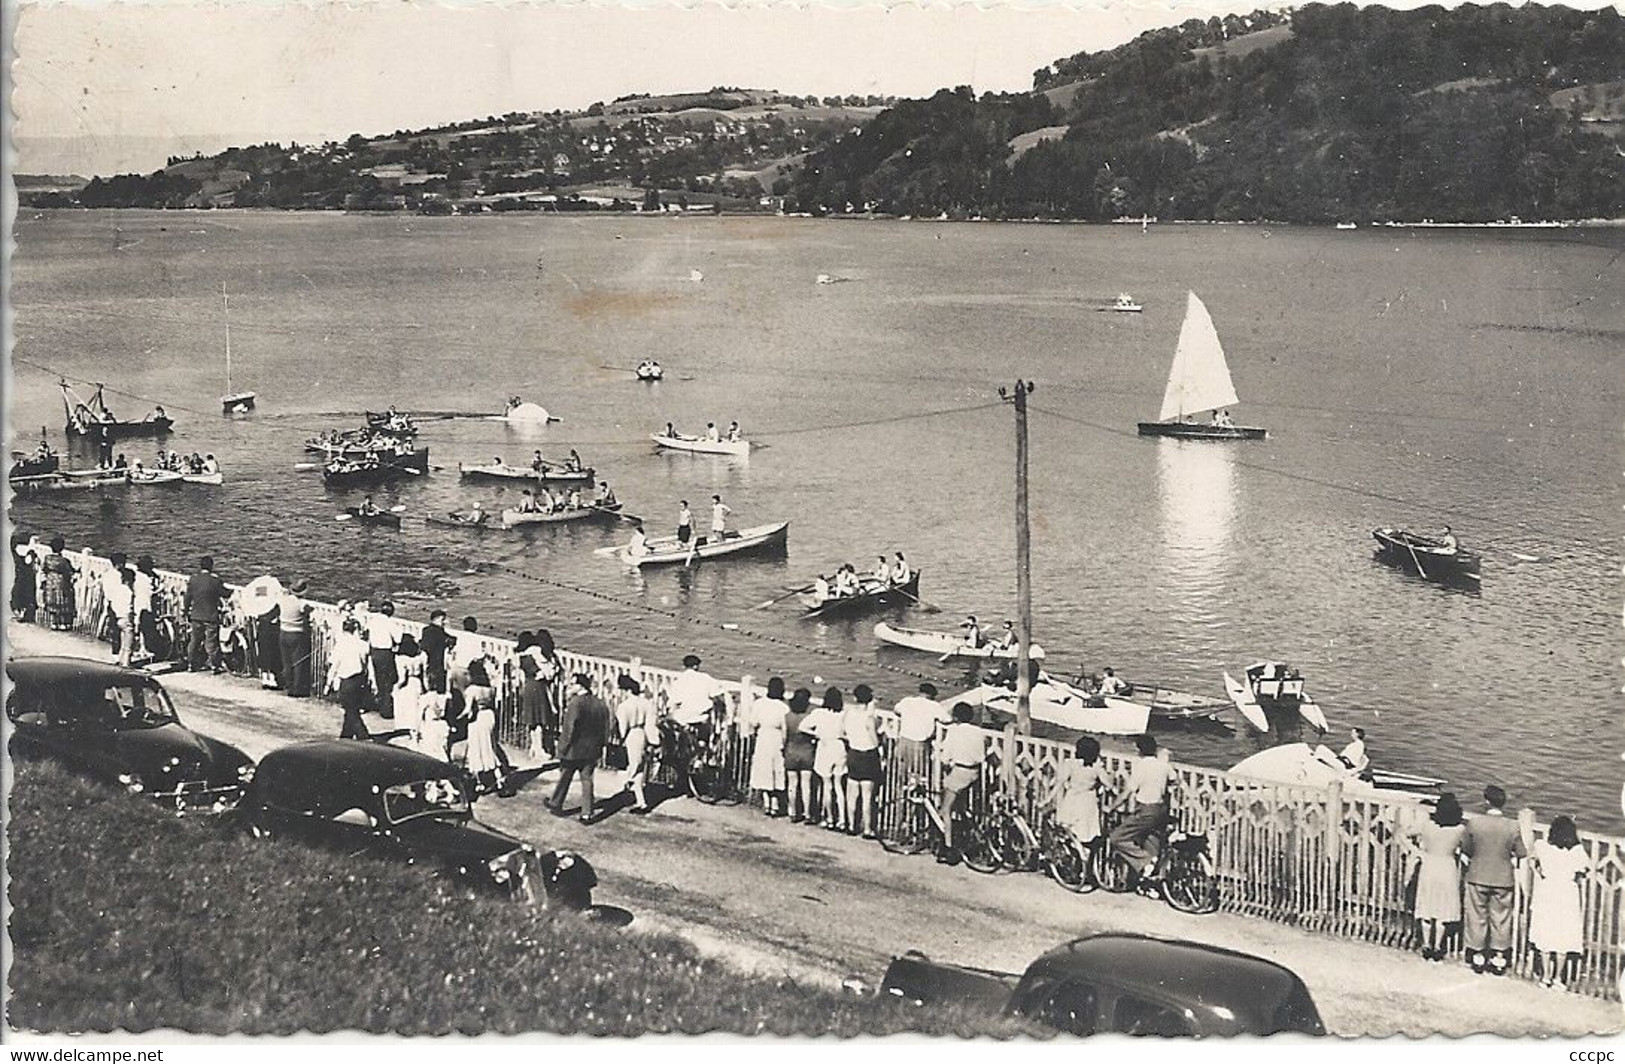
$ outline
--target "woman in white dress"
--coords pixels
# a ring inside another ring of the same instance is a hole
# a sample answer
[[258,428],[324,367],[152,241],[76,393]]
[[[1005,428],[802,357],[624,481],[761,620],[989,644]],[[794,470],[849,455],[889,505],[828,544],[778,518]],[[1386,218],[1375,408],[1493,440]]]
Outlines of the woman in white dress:
[[466,753],[466,769],[476,780],[476,793],[506,793],[502,759],[497,751],[495,693],[491,685],[483,658],[468,663],[467,682],[463,692],[468,719]]
[[644,814],[650,810],[645,791],[650,732],[654,733],[658,742],[658,711],[652,700],[643,692],[641,683],[629,675],[623,674],[617,679],[617,687],[624,694],[615,710],[616,727],[626,750],[627,762],[623,790],[631,790],[636,801],[631,811]]
[[403,635],[396,649],[395,658],[397,678],[391,696],[395,727],[406,732],[414,745],[418,744],[423,716],[423,697],[427,690],[426,678],[427,654],[422,651],[412,635]]
[[764,812],[771,817],[784,816],[783,805],[787,783],[784,752],[785,738],[785,718],[790,709],[784,700],[785,686],[781,677],[769,678],[765,696],[753,699],[744,723],[755,737],[750,764],[749,785],[751,790],[761,792]]
[[1091,736],[1083,736],[1076,742],[1074,759],[1064,762],[1058,776],[1055,811],[1057,821],[1070,832],[1078,843],[1092,848],[1101,837],[1100,792],[1102,782],[1099,762],[1100,742]]
[[1561,985],[1567,989],[1574,962],[1584,949],[1580,882],[1590,870],[1590,857],[1579,842],[1574,821],[1566,816],[1558,816],[1553,820],[1545,839],[1537,841],[1531,849],[1535,871],[1532,887],[1529,937],[1532,947],[1541,952],[1543,984],[1549,988]]
[[441,761],[450,761],[450,730],[445,718],[450,696],[432,690],[424,694],[421,705],[421,717],[418,728],[417,748],[419,752]]

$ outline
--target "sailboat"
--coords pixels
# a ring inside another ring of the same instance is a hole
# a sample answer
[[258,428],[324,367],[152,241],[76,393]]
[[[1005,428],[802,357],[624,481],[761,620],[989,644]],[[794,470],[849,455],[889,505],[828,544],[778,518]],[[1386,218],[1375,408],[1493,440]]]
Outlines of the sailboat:
[[234,392],[232,385],[229,315],[229,297],[223,282],[222,287],[222,296],[225,315],[225,364],[226,386],[225,393],[221,398],[222,412],[227,415],[248,412],[255,408],[256,394],[252,391]]
[[[1141,436],[1167,436],[1190,439],[1264,439],[1267,433],[1265,428],[1233,425],[1224,409],[1239,402],[1218,336],[1209,313],[1195,293],[1191,291],[1158,421],[1137,423]],[[1216,411],[1212,421],[1200,423],[1190,419],[1192,415]]]

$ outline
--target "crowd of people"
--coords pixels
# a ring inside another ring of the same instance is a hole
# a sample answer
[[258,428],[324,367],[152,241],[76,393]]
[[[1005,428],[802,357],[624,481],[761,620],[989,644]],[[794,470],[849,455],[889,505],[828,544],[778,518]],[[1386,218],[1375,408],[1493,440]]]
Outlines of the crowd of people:
[[[597,792],[595,774],[605,766],[617,773],[636,813],[650,810],[649,781],[675,741],[705,751],[726,728],[751,742],[747,782],[765,815],[870,839],[878,837],[877,798],[884,784],[941,778],[937,801],[944,832],[943,859],[952,859],[954,822],[967,792],[983,777],[988,745],[970,705],[946,706],[928,681],[883,714],[869,684],[815,693],[773,676],[761,693],[737,703],[692,653],[669,684],[663,709],[630,673],[615,676],[612,692],[588,673],[569,674],[547,629],[519,633],[512,676],[470,615],[452,632],[445,609],[434,609],[418,635],[396,621],[393,603],[342,602],[324,677],[311,678],[313,623],[304,579],[287,583],[249,618],[243,638],[266,683],[297,699],[331,692],[342,707],[341,739],[387,738],[451,762],[455,737],[463,736],[463,760],[476,794],[514,795],[512,763],[498,738],[499,688],[515,682],[517,722],[533,761],[558,763],[561,775],[546,805],[563,817],[571,786],[580,783],[579,819],[592,824],[609,810]],[[1409,837],[1419,857],[1413,899],[1421,954],[1440,961],[1457,938],[1472,971],[1505,976],[1512,967],[1514,904],[1520,876],[1530,900],[1529,938],[1542,984],[1566,989],[1576,981],[1584,942],[1582,889],[1593,868],[1571,817],[1557,816],[1543,839],[1533,839],[1532,822],[1506,816],[1505,790],[1494,784],[1483,789],[1483,813],[1468,819],[1454,793],[1444,792]],[[1057,821],[1085,846],[1110,846],[1128,859],[1142,890],[1154,890],[1159,847],[1170,823],[1170,797],[1178,782],[1167,749],[1142,734],[1125,785],[1108,800],[1099,740],[1084,735],[1057,774],[1052,808]],[[180,652],[187,669],[223,672],[222,627],[243,613],[207,556],[200,558],[178,602],[185,647],[164,647],[155,604],[161,585],[151,556],[112,553],[102,576],[97,631],[124,665]],[[61,537],[12,536],[16,569],[10,603],[16,619],[64,631],[76,628],[76,569]],[[1363,734],[1357,731],[1343,756],[1363,757]],[[387,736],[373,734],[367,715],[385,721]]]
[[[195,475],[208,475],[221,471],[218,462],[213,454],[200,455],[196,451],[186,456],[177,451],[160,448],[157,453],[154,469],[164,471]],[[141,466],[139,460],[135,466]]]

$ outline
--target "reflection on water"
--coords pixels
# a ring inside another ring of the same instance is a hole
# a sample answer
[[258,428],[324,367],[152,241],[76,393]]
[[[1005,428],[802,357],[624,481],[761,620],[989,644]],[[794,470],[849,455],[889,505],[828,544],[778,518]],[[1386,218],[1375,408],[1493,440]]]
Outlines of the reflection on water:
[[1175,618],[1192,624],[1206,626],[1217,623],[1225,608],[1236,491],[1234,444],[1162,439],[1157,440],[1157,479],[1162,533],[1161,554],[1165,578],[1163,585],[1175,605]]

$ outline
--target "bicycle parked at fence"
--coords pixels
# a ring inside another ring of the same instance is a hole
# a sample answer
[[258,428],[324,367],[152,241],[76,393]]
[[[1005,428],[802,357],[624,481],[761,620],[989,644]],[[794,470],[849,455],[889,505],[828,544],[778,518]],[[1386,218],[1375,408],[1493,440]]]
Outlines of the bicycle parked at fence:
[[1145,840],[1157,851],[1154,863],[1143,877],[1131,859],[1110,843],[1109,834],[1091,847],[1093,859],[1084,865],[1084,870],[1100,888],[1112,893],[1138,892],[1143,896],[1161,899],[1178,911],[1194,914],[1214,913],[1219,905],[1217,872],[1210,853],[1207,836],[1165,826]]
[[668,718],[662,718],[659,725],[661,736],[660,758],[663,766],[671,772],[678,787],[706,804],[737,804],[742,798],[728,775],[724,732],[709,723],[695,726],[679,724]]
[[1034,823],[1022,812],[1021,803],[1002,795],[995,799],[987,828],[998,846],[1001,865],[1013,871],[1041,870],[1063,887],[1076,893],[1089,893],[1101,886],[1105,876],[1118,873],[1121,866],[1103,868],[1103,838],[1083,842],[1059,820],[1053,807],[1041,808]]
[[903,804],[902,821],[894,832],[881,832],[881,843],[890,852],[908,855],[931,852],[946,863],[957,863],[961,860],[974,871],[991,874],[1000,868],[1001,860],[987,821],[959,812],[954,813],[953,836],[956,846],[949,848],[946,842],[947,832],[933,792],[924,777],[915,774],[905,786],[901,798]]

